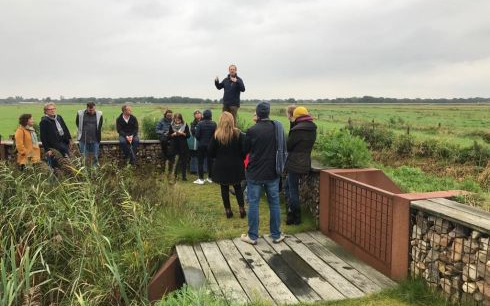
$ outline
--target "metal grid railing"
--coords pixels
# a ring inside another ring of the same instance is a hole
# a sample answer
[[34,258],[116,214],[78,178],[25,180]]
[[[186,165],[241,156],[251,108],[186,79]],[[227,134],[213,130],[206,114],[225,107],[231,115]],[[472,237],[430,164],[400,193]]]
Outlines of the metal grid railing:
[[331,175],[329,181],[330,196],[329,213],[329,231],[340,235],[362,249],[369,254],[388,266],[391,262],[393,219],[393,196],[392,194],[349,179],[338,175]]

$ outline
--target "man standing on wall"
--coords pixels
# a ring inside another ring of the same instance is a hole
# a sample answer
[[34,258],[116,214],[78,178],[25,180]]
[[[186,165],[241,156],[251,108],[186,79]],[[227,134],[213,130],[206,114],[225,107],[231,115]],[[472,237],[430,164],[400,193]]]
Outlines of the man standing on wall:
[[122,107],[122,112],[120,116],[116,119],[116,128],[119,135],[119,142],[120,146],[123,151],[126,160],[129,160],[130,165],[134,165],[136,161],[136,151],[139,144],[139,139],[137,135],[139,127],[136,117],[132,115],[132,107],[128,104],[124,104]]
[[215,85],[218,90],[224,89],[223,102],[223,111],[227,111],[232,114],[236,122],[238,108],[240,107],[240,92],[245,92],[245,87],[242,79],[237,76],[237,67],[234,65],[229,65],[229,74],[220,84],[218,75],[215,80]]
[[79,110],[77,114],[76,121],[76,125],[78,129],[77,137],[81,154],[85,154],[86,162],[89,158],[91,152],[93,155],[93,165],[98,165],[98,157],[99,147],[101,139],[101,131],[103,123],[102,111],[97,111],[94,102],[87,102],[85,110]]

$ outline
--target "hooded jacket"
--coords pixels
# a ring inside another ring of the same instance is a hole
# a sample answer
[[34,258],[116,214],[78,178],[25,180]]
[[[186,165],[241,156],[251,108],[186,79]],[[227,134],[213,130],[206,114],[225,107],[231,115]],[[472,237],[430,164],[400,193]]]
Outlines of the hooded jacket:
[[286,169],[287,171],[299,174],[308,174],[311,168],[311,152],[316,139],[316,126],[313,122],[311,116],[304,116],[296,119],[294,127],[290,130],[287,142],[288,158],[287,156]]
[[211,110],[205,110],[203,113],[203,117],[201,121],[196,126],[195,136],[198,141],[198,148],[207,148],[210,142],[214,135],[217,125],[212,119],[212,114]]

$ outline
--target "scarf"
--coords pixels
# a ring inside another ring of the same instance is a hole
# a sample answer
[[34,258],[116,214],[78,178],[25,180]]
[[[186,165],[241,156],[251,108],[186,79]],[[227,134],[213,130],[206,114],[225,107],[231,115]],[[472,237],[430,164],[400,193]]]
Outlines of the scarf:
[[182,132],[182,134],[185,130],[185,128],[186,124],[183,122],[179,123],[181,124],[176,124],[175,121],[172,121],[171,125],[174,132]]
[[57,115],[53,116],[55,117],[45,116],[51,120],[55,121],[59,136],[63,136],[64,134],[63,127],[62,129],[61,125],[57,119],[58,116]]
[[34,128],[30,126],[25,126],[26,130],[28,130],[31,134],[32,143],[33,147],[37,148],[39,147],[39,143],[38,140],[37,135]]
[[313,118],[309,115],[303,115],[305,116],[298,117],[295,121],[295,123],[297,123],[305,121],[313,121]]

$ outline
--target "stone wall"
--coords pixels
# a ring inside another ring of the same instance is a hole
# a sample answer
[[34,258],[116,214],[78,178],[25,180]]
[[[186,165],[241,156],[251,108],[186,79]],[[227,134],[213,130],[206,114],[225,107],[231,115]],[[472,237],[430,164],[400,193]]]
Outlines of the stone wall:
[[490,265],[489,232],[481,228],[477,230],[468,226],[468,223],[462,224],[452,217],[445,217],[438,214],[412,208],[411,212],[412,230],[410,244],[411,256],[410,271],[413,276],[419,276],[426,280],[430,287],[441,290],[449,300],[455,303],[462,302],[468,302],[480,305],[490,305]]
[[[153,165],[157,167],[161,167],[160,162],[161,147],[159,141],[155,140],[141,140],[137,152],[137,159],[139,164],[146,165]],[[102,141],[100,145],[100,158],[101,163],[123,163],[123,154],[119,146],[118,141]],[[2,152],[2,159],[7,159],[7,160],[15,163],[16,157],[13,152],[12,142],[2,142],[0,149]],[[75,150],[76,155],[79,150]]]
[[317,161],[313,160],[311,169],[309,173],[300,177],[299,191],[300,197],[300,202],[304,209],[306,209],[311,212],[314,217],[318,222],[319,216],[319,206],[320,184],[320,171],[327,169],[333,169],[330,167],[326,167],[321,165]]

